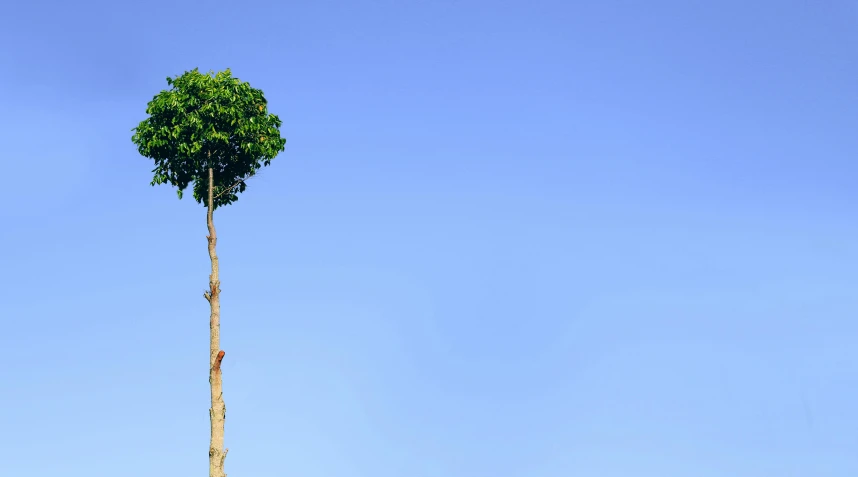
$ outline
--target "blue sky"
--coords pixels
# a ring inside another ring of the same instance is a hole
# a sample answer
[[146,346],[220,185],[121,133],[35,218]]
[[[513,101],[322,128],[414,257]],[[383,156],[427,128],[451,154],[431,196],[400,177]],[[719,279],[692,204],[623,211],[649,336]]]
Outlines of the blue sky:
[[288,147],[248,188],[237,203],[216,213],[222,276],[227,472],[234,477],[694,477],[858,476],[858,320],[858,230],[855,153],[858,148],[858,3],[846,1],[449,1],[181,2],[33,2],[7,5],[0,27],[2,165],[6,173],[0,228],[3,364],[0,368],[0,475],[94,477],[206,475],[208,438],[208,307],[202,296],[208,273],[204,208],[167,187],[150,188],[152,166],[129,141],[151,98],[167,86],[165,78],[198,67],[204,71],[226,69],[265,92],[271,111],[281,116]]

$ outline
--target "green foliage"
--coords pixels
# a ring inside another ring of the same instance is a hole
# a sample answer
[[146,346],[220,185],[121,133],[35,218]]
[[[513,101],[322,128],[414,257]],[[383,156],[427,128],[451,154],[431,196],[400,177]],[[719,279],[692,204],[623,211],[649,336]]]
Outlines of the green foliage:
[[132,139],[141,155],[153,159],[155,163],[154,176],[151,185],[168,183],[177,187],[180,200],[189,183],[193,183],[193,198],[207,207],[208,181],[208,168],[214,168],[214,208],[230,204],[238,199],[237,194],[246,190],[245,180],[254,175],[284,149],[286,141],[280,135],[281,119],[267,112],[267,103],[262,92],[232,76],[229,69],[218,73],[203,74],[195,69],[166,82],[173,88],[161,92],[147,105],[146,113],[150,116],[136,127]]

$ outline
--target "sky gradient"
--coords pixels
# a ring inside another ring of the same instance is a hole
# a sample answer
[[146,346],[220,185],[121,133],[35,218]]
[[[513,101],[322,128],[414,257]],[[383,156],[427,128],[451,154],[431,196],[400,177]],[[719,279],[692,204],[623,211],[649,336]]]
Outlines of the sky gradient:
[[150,100],[184,70],[225,70],[265,91],[270,111],[281,116],[287,147],[234,204],[215,214],[221,267],[227,472],[232,477],[847,477],[858,476],[858,229],[855,155],[858,150],[858,3],[851,1],[511,1],[383,0],[291,2],[32,2],[9,4],[0,20],[0,134],[6,198],[0,206],[0,297],[2,305],[0,392],[0,475],[85,477],[202,476],[206,472],[209,428],[207,258],[204,207],[164,186],[150,188],[152,162],[138,154],[130,139]]

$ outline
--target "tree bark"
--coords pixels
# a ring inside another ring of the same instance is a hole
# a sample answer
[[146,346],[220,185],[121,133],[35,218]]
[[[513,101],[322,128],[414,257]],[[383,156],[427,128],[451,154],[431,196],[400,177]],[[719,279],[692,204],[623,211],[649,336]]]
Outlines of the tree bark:
[[220,348],[220,305],[219,301],[220,289],[218,259],[216,253],[216,246],[217,238],[213,221],[214,199],[214,192],[213,169],[209,168],[209,178],[207,215],[208,237],[208,250],[211,262],[210,289],[203,294],[210,304],[210,373],[211,403],[210,413],[211,431],[211,437],[209,453],[210,467],[209,473],[210,477],[225,477],[224,464],[228,449],[224,448],[225,408],[222,392],[222,380],[221,363],[225,353]]

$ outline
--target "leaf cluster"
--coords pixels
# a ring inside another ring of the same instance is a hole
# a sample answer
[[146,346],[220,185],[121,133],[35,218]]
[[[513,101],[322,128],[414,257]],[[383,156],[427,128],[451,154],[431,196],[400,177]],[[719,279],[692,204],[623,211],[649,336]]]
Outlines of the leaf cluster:
[[151,185],[170,184],[176,187],[180,199],[188,186],[193,182],[193,198],[206,207],[208,189],[208,169],[214,169],[214,208],[232,203],[238,199],[237,194],[246,190],[246,180],[268,165],[277,154],[285,149],[286,140],[281,137],[279,129],[282,123],[278,116],[269,114],[263,92],[232,76],[229,69],[221,72],[204,74],[195,69],[174,78],[166,78],[170,89],[162,91],[149,102],[146,111],[149,116],[134,129],[132,140],[141,155],[153,159],[155,163]]

